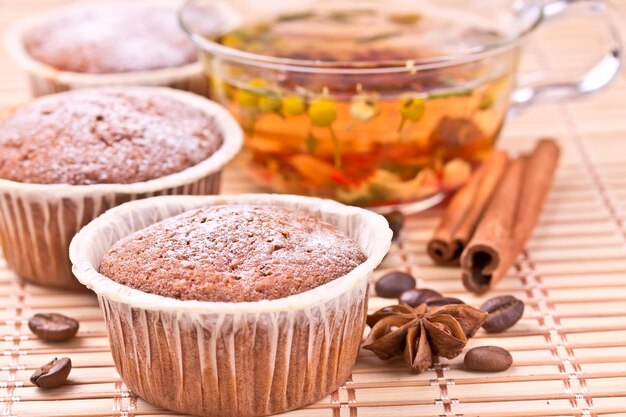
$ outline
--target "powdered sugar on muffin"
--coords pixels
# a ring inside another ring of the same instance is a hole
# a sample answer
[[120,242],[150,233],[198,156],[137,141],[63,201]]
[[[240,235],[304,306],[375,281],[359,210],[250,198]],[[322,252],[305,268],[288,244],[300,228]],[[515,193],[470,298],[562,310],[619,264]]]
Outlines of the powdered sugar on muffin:
[[162,177],[195,165],[212,155],[223,143],[213,118],[204,112],[176,99],[143,91],[108,89],[73,90],[36,102],[18,111],[0,123],[0,178],[28,183],[85,185],[107,183],[134,183]]
[[307,291],[347,274],[367,259],[357,244],[332,225],[301,212],[276,207],[227,205],[190,211],[163,221],[128,236],[114,245],[102,259],[100,272],[114,281],[142,291],[184,300],[239,302],[277,299]]
[[27,33],[24,40],[26,49],[33,58],[59,70],[82,73],[105,74],[152,70],[182,66],[197,61],[197,53],[194,46],[179,26],[175,10],[147,5],[120,4],[106,5],[90,5],[64,10],[49,21]]

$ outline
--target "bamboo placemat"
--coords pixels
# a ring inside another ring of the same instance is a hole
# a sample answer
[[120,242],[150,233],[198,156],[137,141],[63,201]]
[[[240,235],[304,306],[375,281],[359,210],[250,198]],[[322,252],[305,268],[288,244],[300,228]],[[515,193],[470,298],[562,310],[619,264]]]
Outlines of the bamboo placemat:
[[[497,335],[477,334],[468,347],[493,343],[511,350],[515,365],[504,373],[483,374],[461,370],[462,358],[440,362],[427,372],[417,376],[405,371],[401,361],[381,362],[368,351],[362,351],[349,381],[336,392],[315,405],[286,414],[290,416],[366,417],[371,416],[626,416],[626,154],[626,83],[623,74],[608,91],[580,102],[537,106],[510,120],[499,145],[512,151],[530,148],[537,135],[558,136],[564,152],[561,166],[539,226],[512,271],[489,296],[512,293],[526,302],[525,317],[510,331]],[[3,416],[157,416],[174,415],[138,399],[124,386],[114,368],[101,315],[95,297],[52,291],[21,282],[0,259],[0,408]],[[464,292],[457,269],[435,267],[425,254],[425,243],[439,215],[439,208],[410,218],[402,235],[377,274],[398,268],[415,274],[419,287],[430,287],[478,306],[483,301]],[[524,68],[539,75],[559,67],[567,76],[584,67],[590,55],[597,56],[599,40],[585,20],[566,20],[540,32],[528,45]],[[46,344],[36,339],[29,331],[25,322],[34,312],[59,312],[80,319],[81,329],[76,340],[62,344]],[[52,391],[40,391],[27,380],[34,369],[55,356],[70,356],[74,366],[68,386]],[[28,100],[27,81],[0,50],[0,108]],[[0,4],[0,29],[23,15],[48,9],[68,1],[56,0],[3,0]],[[225,192],[240,192],[256,190],[238,169],[230,169],[224,179]],[[370,307],[373,311],[391,302],[373,296]],[[620,2],[620,9],[626,9],[626,2]]]

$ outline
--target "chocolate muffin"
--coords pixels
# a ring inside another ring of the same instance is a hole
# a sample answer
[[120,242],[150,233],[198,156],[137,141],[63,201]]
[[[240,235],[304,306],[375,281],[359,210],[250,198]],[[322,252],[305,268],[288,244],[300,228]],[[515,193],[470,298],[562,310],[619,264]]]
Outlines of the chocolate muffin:
[[222,138],[213,118],[200,110],[173,98],[157,94],[147,95],[143,92],[124,91],[117,89],[92,89],[61,94],[46,102],[37,102],[18,111],[0,123],[0,178],[24,183],[85,185],[98,184],[125,184],[141,182],[165,176],[195,165],[212,155],[222,145]]
[[221,170],[237,153],[241,146],[242,134],[238,125],[225,109],[200,96],[166,88],[142,87],[84,89],[41,98],[15,112],[0,123],[0,243],[9,267],[26,279],[43,285],[68,289],[84,289],[74,278],[67,253],[70,240],[80,228],[107,209],[131,200],[166,194],[214,194],[219,192]]
[[296,211],[275,207],[234,205],[230,206],[217,206],[191,211],[158,223],[124,238],[109,250],[102,260],[100,272],[116,282],[142,291],[176,299],[221,302],[245,302],[277,299],[307,291],[347,274],[366,259],[356,243],[330,224]]
[[178,24],[175,10],[149,5],[116,4],[112,5],[94,5],[67,10],[28,32],[24,37],[25,48],[32,57],[58,70],[81,73],[104,74],[143,71],[183,66],[197,61],[197,53],[194,46]]
[[[155,405],[185,414],[213,417],[256,417],[281,413],[313,403],[337,389],[349,377],[361,345],[367,310],[367,293],[372,273],[390,248],[392,233],[383,217],[368,210],[342,205],[333,201],[300,196],[261,194],[214,196],[165,196],[126,203],[107,212],[83,228],[72,241],[70,254],[78,280],[97,293],[105,319],[113,360],[125,384],[137,395]],[[205,299],[231,302],[197,301]]]
[[7,50],[13,60],[28,74],[33,95],[40,96],[76,89],[112,86],[149,86],[168,87],[206,95],[208,82],[194,45],[178,25],[175,4],[131,4],[120,1],[106,4],[73,4],[54,11],[28,17],[19,21],[7,29],[4,37]]

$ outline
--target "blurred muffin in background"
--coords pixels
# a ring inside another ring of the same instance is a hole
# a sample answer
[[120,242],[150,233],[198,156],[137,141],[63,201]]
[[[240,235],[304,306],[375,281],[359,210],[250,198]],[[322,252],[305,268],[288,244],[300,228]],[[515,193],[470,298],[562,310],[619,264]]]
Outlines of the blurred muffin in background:
[[136,4],[113,3],[104,5],[91,4],[67,7],[53,13],[29,18],[13,27],[7,34],[7,44],[13,57],[30,74],[33,92],[36,96],[85,87],[113,85],[144,85],[167,86],[204,94],[206,83],[202,79],[196,49],[178,24],[175,8],[142,3]]

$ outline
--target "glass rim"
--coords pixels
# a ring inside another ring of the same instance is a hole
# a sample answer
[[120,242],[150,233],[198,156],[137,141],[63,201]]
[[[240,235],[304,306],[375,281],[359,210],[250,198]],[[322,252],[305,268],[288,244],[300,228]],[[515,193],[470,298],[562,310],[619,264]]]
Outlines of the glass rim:
[[220,44],[207,38],[191,29],[187,24],[183,15],[186,8],[199,0],[186,0],[177,12],[179,24],[183,30],[197,46],[201,52],[209,53],[239,63],[257,67],[298,72],[353,75],[358,74],[367,75],[403,73],[442,68],[479,60],[516,46],[538,27],[544,19],[543,7],[541,0],[530,0],[531,7],[536,7],[538,11],[537,15],[530,24],[518,33],[514,35],[495,42],[470,48],[454,54],[410,60],[394,61],[339,61],[335,62],[284,58],[248,52]]

